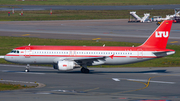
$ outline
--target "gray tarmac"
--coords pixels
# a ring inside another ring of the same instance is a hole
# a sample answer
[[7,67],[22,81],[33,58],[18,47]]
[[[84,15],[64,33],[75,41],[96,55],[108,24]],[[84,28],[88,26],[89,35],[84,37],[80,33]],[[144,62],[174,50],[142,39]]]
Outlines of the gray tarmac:
[[[91,74],[82,74],[79,69],[67,72],[57,71],[49,67],[41,67],[31,66],[30,73],[24,73],[25,66],[15,65],[6,65],[0,64],[0,82],[4,82],[8,80],[15,82],[20,82],[24,85],[38,83],[46,86],[43,87],[21,90],[9,91],[0,91],[0,97],[1,101],[20,101],[24,100],[29,101],[50,101],[48,100],[61,101],[85,101],[100,100],[107,101],[111,100],[114,101],[136,101],[144,99],[153,100],[161,100],[180,101],[180,89],[179,91],[180,81],[179,77],[180,75],[180,71],[179,67],[148,68],[90,68]],[[97,40],[133,42],[143,43],[151,34],[155,30],[157,26],[155,23],[128,23],[126,19],[116,19],[112,20],[74,20],[52,21],[0,21],[0,36],[31,37],[61,39],[86,40]],[[173,24],[170,37],[168,44],[180,44],[180,24]],[[24,83],[27,82],[28,84]]]
[[0,91],[0,97],[1,101],[47,101],[51,100],[56,101],[90,101],[94,100],[99,101],[139,101],[145,99],[149,101],[180,101],[180,89],[179,91],[180,83],[180,78],[179,80],[180,72],[180,68],[178,67],[141,68],[90,68],[91,73],[87,74],[81,74],[80,69],[76,69],[72,71],[62,72],[64,71],[57,71],[50,67],[41,67],[31,66],[29,74],[24,72],[25,66],[19,65],[6,65],[0,64],[0,83],[3,80],[10,80],[18,82],[36,82],[46,85],[41,87],[37,88],[9,91]]
[[58,5],[60,6],[52,5],[0,5],[4,7],[0,7],[0,11],[11,11],[13,6],[15,11],[19,11],[23,9],[24,10],[51,10],[49,9],[56,10],[151,10],[168,9],[172,9],[179,8],[180,6],[180,4],[170,4],[168,5],[132,5],[128,6],[130,5],[124,6],[99,6],[93,5],[85,6],[77,5],[79,6],[75,5],[64,5],[66,6]]
[[[109,41],[115,41],[130,42],[143,43],[151,34],[154,30],[158,27],[155,22],[151,23],[128,23],[128,19],[109,19],[105,20],[67,20],[47,21],[1,21],[0,24],[0,36],[7,36],[28,37],[49,38],[57,39],[61,39],[82,40],[97,40],[102,41],[100,40]],[[180,44],[180,24],[178,23],[173,23],[170,36],[168,43],[169,44]]]

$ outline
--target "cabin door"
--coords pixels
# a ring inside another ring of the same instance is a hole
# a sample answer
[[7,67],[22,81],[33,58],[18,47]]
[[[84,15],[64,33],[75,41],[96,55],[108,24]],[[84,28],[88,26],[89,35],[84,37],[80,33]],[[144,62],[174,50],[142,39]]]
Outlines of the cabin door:
[[137,58],[142,59],[143,57],[143,50],[142,49],[138,49],[137,52]]
[[30,47],[26,47],[25,50],[25,58],[30,58]]

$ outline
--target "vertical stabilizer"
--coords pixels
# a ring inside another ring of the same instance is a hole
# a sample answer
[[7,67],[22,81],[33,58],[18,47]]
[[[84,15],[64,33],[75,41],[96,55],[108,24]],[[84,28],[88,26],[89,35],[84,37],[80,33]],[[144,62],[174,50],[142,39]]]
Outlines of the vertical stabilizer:
[[159,48],[166,48],[166,47],[170,33],[171,28],[173,20],[167,20],[163,21],[161,25],[157,28],[147,40],[140,46],[138,47],[144,47]]

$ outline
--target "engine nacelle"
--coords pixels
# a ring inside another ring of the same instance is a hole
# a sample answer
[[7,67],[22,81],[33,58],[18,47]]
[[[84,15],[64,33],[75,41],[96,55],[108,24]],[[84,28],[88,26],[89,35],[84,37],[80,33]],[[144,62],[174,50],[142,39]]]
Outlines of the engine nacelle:
[[58,65],[53,67],[55,67],[59,70],[64,70],[62,71],[71,70],[75,68],[75,63],[72,61],[58,61],[57,64]]

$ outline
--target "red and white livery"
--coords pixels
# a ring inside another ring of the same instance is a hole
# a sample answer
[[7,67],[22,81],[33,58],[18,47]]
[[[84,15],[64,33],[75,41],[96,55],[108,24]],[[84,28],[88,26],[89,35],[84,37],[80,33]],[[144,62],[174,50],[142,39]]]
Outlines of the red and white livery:
[[29,64],[52,64],[54,68],[54,69],[63,70],[71,70],[77,67],[82,67],[81,72],[85,73],[89,73],[89,69],[87,69],[87,66],[100,65],[117,65],[134,63],[162,57],[176,53],[175,52],[175,51],[170,49],[166,49],[167,42],[169,37],[172,24],[173,20],[165,20],[152,34],[143,44],[137,47],[122,47],[100,46],[29,46],[24,46],[18,47],[14,49],[4,57],[6,61],[17,63],[27,64],[27,67],[25,71],[27,72],[29,71],[28,66],[29,68]]

